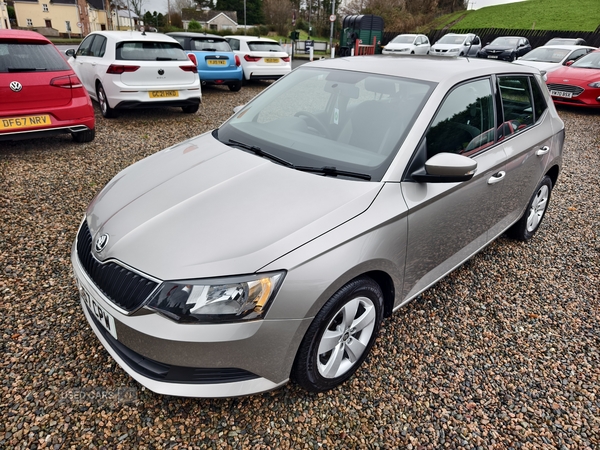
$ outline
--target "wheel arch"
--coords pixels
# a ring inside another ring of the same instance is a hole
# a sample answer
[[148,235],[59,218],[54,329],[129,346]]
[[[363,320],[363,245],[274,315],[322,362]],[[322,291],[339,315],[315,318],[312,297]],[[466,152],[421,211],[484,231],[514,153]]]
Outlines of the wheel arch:
[[546,175],[551,179],[553,188],[556,184],[558,179],[558,177],[560,170],[558,165],[553,165],[546,173]]

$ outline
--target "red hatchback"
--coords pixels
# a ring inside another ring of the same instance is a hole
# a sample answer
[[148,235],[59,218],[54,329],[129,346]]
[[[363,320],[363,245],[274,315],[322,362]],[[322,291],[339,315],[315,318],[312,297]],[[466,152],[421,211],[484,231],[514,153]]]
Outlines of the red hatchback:
[[45,136],[54,134],[71,133],[75,142],[88,142],[93,140],[95,135],[95,125],[94,110],[89,96],[70,66],[57,49],[49,40],[36,32],[19,30],[0,30],[0,141]]
[[600,108],[600,51],[594,51],[582,57],[570,65],[560,68],[548,73],[546,82],[554,103],[568,105]]

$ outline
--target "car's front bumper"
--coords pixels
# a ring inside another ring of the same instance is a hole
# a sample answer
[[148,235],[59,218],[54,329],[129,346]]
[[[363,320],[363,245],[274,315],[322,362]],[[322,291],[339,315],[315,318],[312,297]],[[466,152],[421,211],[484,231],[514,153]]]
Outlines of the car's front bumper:
[[[124,370],[146,388],[161,394],[191,397],[226,397],[248,395],[278,388],[288,381],[296,350],[311,320],[262,320],[222,324],[178,324],[144,307],[130,315],[125,314],[117,307],[99,290],[80,264],[75,243],[72,252],[72,264],[80,293],[82,309],[95,334],[111,355]],[[92,309],[108,315],[111,331],[100,323],[99,316]]]

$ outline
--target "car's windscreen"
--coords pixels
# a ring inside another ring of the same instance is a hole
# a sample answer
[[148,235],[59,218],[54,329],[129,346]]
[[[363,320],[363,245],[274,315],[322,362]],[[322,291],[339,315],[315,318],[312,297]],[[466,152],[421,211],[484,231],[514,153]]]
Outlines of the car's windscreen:
[[0,73],[15,72],[57,71],[66,71],[70,70],[70,66],[55,48],[51,44],[35,43],[20,43],[0,41]]
[[204,38],[197,39],[191,39],[191,50],[196,51],[219,52],[230,52],[232,51],[228,43],[224,39]]
[[275,42],[257,41],[248,42],[248,46],[251,51],[263,51],[280,52],[284,52],[284,50],[279,44]]
[[218,139],[229,146],[233,141],[256,147],[296,166],[331,167],[341,170],[368,174],[371,180],[380,180],[389,166],[430,94],[435,84],[417,80],[358,72],[304,67],[300,67],[266,90],[225,123],[218,131]]
[[129,41],[117,44],[116,51],[116,60],[123,60],[150,61],[187,61],[189,60],[186,54],[177,43],[165,42],[144,42]]
[[540,47],[527,53],[527,54],[520,58],[520,60],[527,61],[533,61],[553,63],[557,63],[563,60],[570,52],[570,50],[564,49],[555,48],[547,47]]
[[570,66],[571,67],[590,69],[600,69],[600,52],[596,51],[594,52],[582,57]]
[[465,40],[465,36],[450,36],[446,35],[441,38],[441,39],[437,41],[437,43],[442,44],[462,44]]
[[517,46],[519,39],[517,38],[510,38],[502,37],[494,40],[490,45],[498,46],[515,47]]
[[399,35],[394,38],[390,43],[394,43],[411,44],[415,41],[415,36],[409,35]]

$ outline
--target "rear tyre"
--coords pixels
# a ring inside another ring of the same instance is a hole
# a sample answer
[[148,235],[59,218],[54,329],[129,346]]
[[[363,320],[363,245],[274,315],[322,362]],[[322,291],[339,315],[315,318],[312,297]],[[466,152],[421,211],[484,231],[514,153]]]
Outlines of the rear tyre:
[[242,81],[240,80],[233,84],[229,84],[228,86],[230,91],[235,92],[241,91],[240,90],[242,86]]
[[196,113],[199,109],[199,104],[197,104],[195,105],[183,106],[182,108],[183,112],[187,114],[191,114]]
[[89,129],[83,131],[71,133],[73,138],[74,142],[80,143],[84,143],[93,141],[95,137],[95,129]]
[[114,109],[109,106],[107,98],[104,90],[102,84],[99,83],[97,86],[97,97],[101,112],[104,118],[111,118],[116,117],[116,113]]
[[538,229],[543,219],[549,203],[552,187],[552,181],[548,176],[544,176],[538,185],[533,195],[530,200],[526,210],[522,217],[508,230],[507,234],[514,239],[524,241],[531,239]]
[[292,372],[292,380],[307,390],[313,392],[322,392],[333,388],[350,378],[368,356],[378,334],[383,316],[383,294],[378,284],[370,278],[364,277],[353,280],[345,285],[332,296],[318,313],[309,327],[297,353]]

